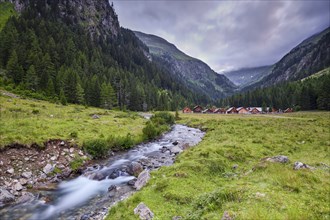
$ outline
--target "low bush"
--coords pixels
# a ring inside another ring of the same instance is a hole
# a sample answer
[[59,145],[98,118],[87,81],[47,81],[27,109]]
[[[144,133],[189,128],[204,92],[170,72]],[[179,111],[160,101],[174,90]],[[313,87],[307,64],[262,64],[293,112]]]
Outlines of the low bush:
[[91,155],[94,159],[107,157],[106,156],[108,155],[109,147],[108,143],[106,140],[102,139],[97,139],[93,140],[90,140],[85,142],[83,146],[84,151]]

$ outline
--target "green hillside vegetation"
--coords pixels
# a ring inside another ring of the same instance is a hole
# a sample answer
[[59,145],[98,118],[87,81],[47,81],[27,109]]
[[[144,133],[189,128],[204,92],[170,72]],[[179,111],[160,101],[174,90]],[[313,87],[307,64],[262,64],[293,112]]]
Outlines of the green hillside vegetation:
[[[285,115],[223,115],[181,114],[182,122],[191,126],[200,127],[207,130],[206,135],[201,143],[179,155],[174,165],[169,167],[162,167],[157,171],[151,173],[152,178],[145,188],[138,192],[128,199],[118,204],[110,210],[107,219],[139,219],[134,214],[133,210],[141,202],[145,203],[155,215],[155,219],[171,219],[175,216],[180,216],[184,219],[220,219],[225,211],[237,220],[244,219],[330,219],[329,190],[330,186],[329,153],[330,142],[329,138],[330,112],[302,112]],[[262,158],[271,157],[277,155],[286,155],[290,160],[289,164],[267,162]],[[305,163],[317,169],[293,170],[293,164],[297,161]]]
[[[125,137],[129,134],[134,143],[142,142],[142,130],[146,121],[135,113],[107,110],[99,108],[87,107],[80,105],[70,105],[64,106],[60,104],[52,104],[46,101],[32,100],[20,98],[13,98],[2,94],[5,92],[1,90],[0,99],[0,119],[1,123],[0,130],[0,148],[13,143],[17,143],[29,145],[33,143],[37,143],[42,147],[42,143],[50,139],[59,139],[68,140],[81,146],[88,140],[95,139],[106,139],[110,136],[119,137]],[[100,119],[94,119],[91,117],[95,114],[99,115]]]
[[10,17],[15,15],[17,14],[14,8],[13,4],[12,4],[8,2],[0,2],[0,31],[2,30],[5,25],[7,21]]
[[[72,8],[72,11],[66,11],[64,15],[59,12],[61,2],[56,1],[49,5],[44,2],[37,2],[35,7],[34,1],[24,1],[25,10],[19,16],[10,18],[0,33],[0,83],[10,89],[23,94],[38,94],[39,98],[47,100],[66,100],[70,103],[87,105],[109,109],[128,109],[136,111],[149,110],[174,110],[180,105],[199,103],[204,99],[201,95],[195,95],[187,87],[183,86],[172,76],[149,61],[144,54],[145,47],[130,30],[118,27],[118,35],[107,35],[106,39],[96,36],[92,37],[82,22],[76,24],[70,13],[74,13],[78,18],[80,11]],[[117,17],[112,18],[114,24],[118,22]],[[91,19],[98,19],[97,13],[95,14]]]
[[330,110],[330,73],[329,75],[330,68],[327,68],[301,80],[294,82],[288,82],[278,85],[265,88],[261,88],[241,93],[219,100],[218,105],[221,106],[267,106],[284,109],[291,107],[295,110]]

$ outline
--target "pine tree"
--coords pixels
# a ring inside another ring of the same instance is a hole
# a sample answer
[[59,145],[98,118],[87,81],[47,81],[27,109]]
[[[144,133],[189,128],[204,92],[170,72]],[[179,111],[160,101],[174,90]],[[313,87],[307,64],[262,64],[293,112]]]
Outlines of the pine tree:
[[55,91],[54,84],[52,79],[49,79],[47,85],[46,92],[47,96],[52,97],[56,96],[55,95]]
[[38,87],[38,83],[39,83],[38,77],[36,73],[34,65],[31,65],[28,70],[27,73],[25,81],[26,87],[31,90],[36,91]]
[[84,95],[84,90],[81,86],[80,83],[77,83],[76,90],[76,99],[78,104],[85,104],[85,97],[84,99],[85,93]]
[[17,50],[14,50],[11,55],[8,61],[7,66],[6,66],[9,78],[10,78],[17,84],[21,82],[22,82],[23,76],[24,74],[23,69],[21,65],[19,65],[18,61],[18,57],[16,51]]
[[61,88],[59,97],[60,99],[61,104],[63,105],[67,105],[67,100],[63,89]]

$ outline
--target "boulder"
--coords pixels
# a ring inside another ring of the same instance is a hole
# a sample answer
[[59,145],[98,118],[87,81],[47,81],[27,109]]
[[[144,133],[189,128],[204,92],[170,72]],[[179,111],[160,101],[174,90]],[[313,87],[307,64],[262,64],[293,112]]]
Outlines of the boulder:
[[289,158],[287,156],[279,155],[277,156],[266,158],[266,161],[273,162],[283,163],[287,163],[289,162]]
[[144,170],[144,171],[140,173],[134,185],[134,187],[137,189],[135,190],[140,190],[142,187],[146,185],[150,178],[150,175],[149,170]]
[[96,114],[95,113],[92,117],[92,119],[100,119],[100,116]]
[[293,167],[294,170],[305,169],[312,169],[314,168],[304,163],[298,161],[294,163],[294,169]]
[[0,205],[1,203],[4,204],[9,203],[14,201],[15,200],[15,196],[10,193],[10,192],[5,189],[1,187],[0,188]]
[[21,175],[22,177],[28,179],[32,177],[32,172],[23,172]]
[[171,153],[176,155],[177,154],[181,153],[182,151],[182,150],[179,146],[175,146],[171,148]]
[[134,210],[134,214],[137,215],[139,215],[139,218],[142,220],[149,220],[153,219],[154,215],[154,214],[142,201]]
[[21,191],[23,188],[23,187],[20,182],[18,182],[14,185],[13,189],[17,191]]
[[237,169],[239,165],[235,164],[232,166],[232,169]]
[[132,162],[129,166],[127,171],[128,171],[129,174],[134,176],[138,176],[143,170],[143,168],[141,164],[137,162]]
[[14,174],[14,170],[15,169],[11,168],[7,170],[7,173],[12,174]]
[[88,177],[93,180],[98,180],[99,181],[105,179],[106,177],[103,173],[99,172],[94,172],[96,173],[93,173]]
[[16,203],[19,204],[23,203],[32,202],[35,198],[35,197],[32,193],[28,192],[23,192],[21,197],[19,197]]
[[112,191],[117,189],[118,188],[114,185],[112,185],[108,187],[108,192]]
[[43,169],[43,172],[46,174],[48,174],[54,170],[54,168],[51,164],[47,164]]
[[174,141],[172,144],[176,146],[177,145],[180,143],[178,141]]
[[228,211],[225,211],[221,219],[222,220],[232,220],[235,219],[231,217]]
[[21,185],[26,185],[28,181],[26,179],[22,178],[21,179],[20,177],[19,182]]

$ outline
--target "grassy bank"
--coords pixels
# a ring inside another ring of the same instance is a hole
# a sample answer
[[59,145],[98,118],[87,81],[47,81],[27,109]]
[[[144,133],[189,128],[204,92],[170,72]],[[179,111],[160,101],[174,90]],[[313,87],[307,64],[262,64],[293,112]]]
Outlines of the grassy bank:
[[[145,125],[146,120],[135,114],[137,113],[113,111],[77,105],[72,105],[64,106],[60,104],[53,104],[48,102],[10,97],[1,93],[0,98],[0,147],[17,142],[23,144],[28,144],[36,143],[40,145],[45,141],[52,139],[58,139],[69,140],[76,144],[81,145],[85,142],[92,139],[105,139],[110,136],[117,137],[127,137],[128,134],[134,142],[142,142],[142,130]],[[99,115],[100,119],[92,119],[93,114]]]
[[[325,164],[330,165],[330,136],[330,112],[303,112],[294,114],[245,116],[233,115],[202,115],[192,114],[180,115],[182,123],[207,129],[207,133],[203,141],[197,146],[186,151],[180,155],[173,166],[160,168],[160,170],[152,172],[152,178],[146,187],[125,201],[112,208],[107,219],[138,219],[138,215],[134,217],[133,210],[140,202],[144,202],[155,214],[155,219],[171,219],[175,216],[181,216],[185,219],[220,219],[224,212],[228,211],[230,215],[236,219],[330,219],[330,170]],[[273,163],[262,161],[263,158],[277,155],[287,155],[291,162],[286,164]],[[293,164],[296,160],[317,168],[313,170],[293,170]]]

